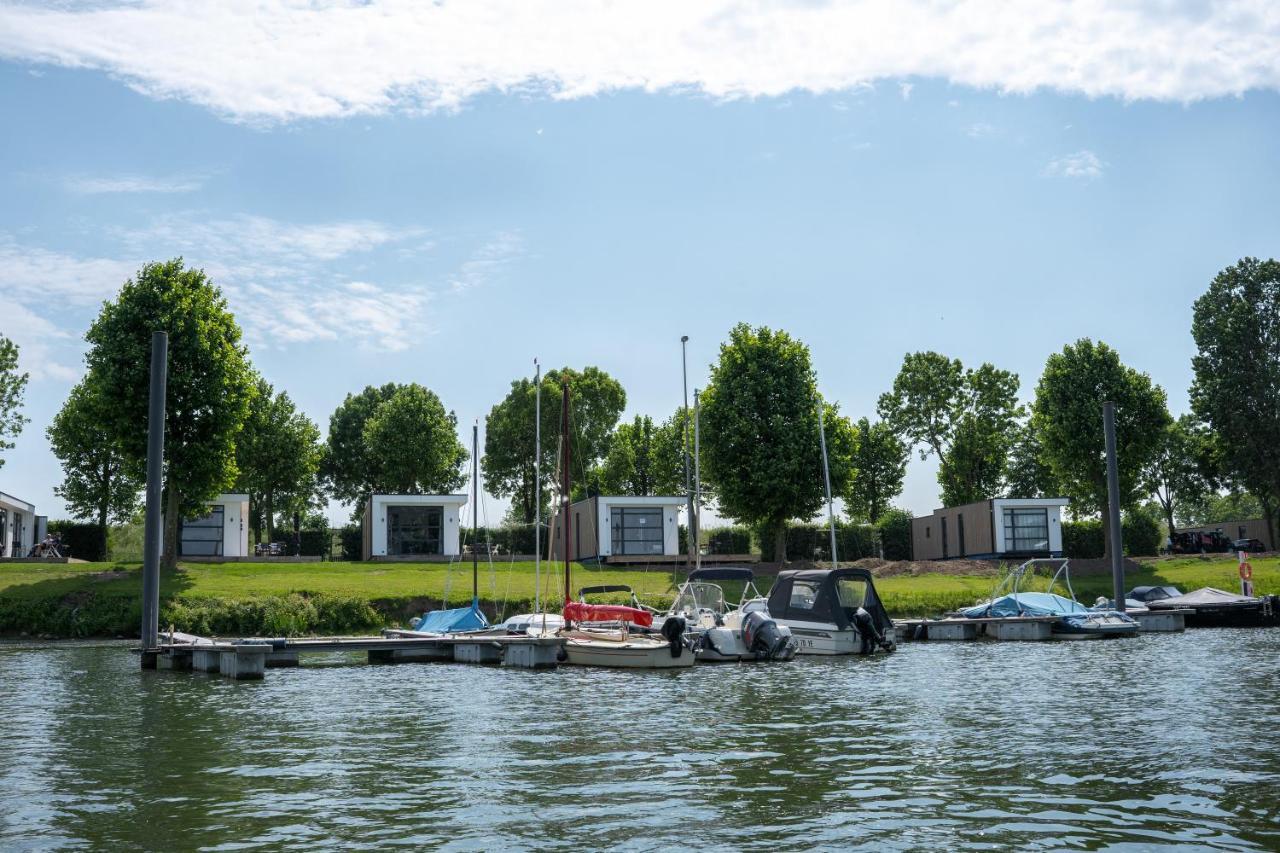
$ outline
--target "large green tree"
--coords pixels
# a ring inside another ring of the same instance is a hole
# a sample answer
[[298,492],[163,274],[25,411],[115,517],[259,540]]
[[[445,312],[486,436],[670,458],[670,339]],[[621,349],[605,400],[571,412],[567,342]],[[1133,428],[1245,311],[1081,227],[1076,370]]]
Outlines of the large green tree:
[[1214,457],[1211,439],[1204,427],[1194,416],[1184,415],[1168,425],[1160,435],[1156,451],[1144,473],[1147,489],[1157,500],[1170,540],[1176,535],[1175,515],[1180,514],[1183,503],[1196,504],[1213,491],[1214,481],[1213,467]]
[[256,382],[257,391],[249,408],[249,413],[236,445],[236,457],[239,470],[239,489],[249,494],[256,541],[261,541],[262,527],[266,527],[267,541],[275,541],[276,511],[303,513],[313,504],[318,488],[317,478],[321,452],[319,428],[304,414],[299,412],[287,392],[278,392],[260,376]]
[[[608,452],[612,433],[626,405],[626,394],[620,383],[598,367],[587,367],[579,371],[566,367],[548,371],[542,377],[542,456],[541,463],[543,504],[545,509],[555,476],[557,461],[557,443],[561,434],[561,382],[568,378],[571,389],[571,410],[570,414],[572,465],[571,477],[579,489],[591,476],[600,474],[598,467]],[[536,387],[533,379],[524,378],[512,381],[510,393],[493,407],[486,419],[484,454],[482,461],[488,491],[499,497],[510,497],[517,517],[525,524],[533,523],[535,515],[535,425]]]
[[86,358],[90,375],[89,380],[109,403],[103,426],[131,464],[146,464],[150,356],[153,331],[164,330],[170,338],[165,432],[164,509],[165,526],[163,563],[171,567],[176,564],[179,518],[203,513],[208,501],[234,484],[236,478],[235,445],[254,392],[253,376],[239,328],[221,292],[202,270],[186,268],[181,258],[144,265],[134,278],[125,283],[115,300],[106,303],[85,336],[90,346]]
[[378,406],[364,425],[365,452],[371,461],[371,485],[375,492],[397,494],[430,494],[449,493],[461,487],[467,481],[463,469],[470,455],[458,439],[456,414],[447,410],[435,393],[413,382],[401,387],[387,400]]
[[52,451],[59,460],[63,470],[63,483],[54,489],[75,518],[96,520],[105,543],[108,526],[111,522],[121,523],[131,519],[139,505],[139,495],[144,483],[144,467],[125,456],[110,429],[109,403],[88,377],[75,386],[46,431]]
[[[655,424],[651,417],[637,415],[632,422],[619,424],[611,437],[608,450],[600,467],[599,482],[602,493],[625,495],[676,495],[684,493],[684,461],[682,448],[684,436],[684,407],[662,424]],[[689,442],[693,443],[691,424]]]
[[1124,365],[1116,352],[1104,343],[1082,339],[1049,356],[1037,388],[1031,423],[1042,445],[1044,459],[1065,496],[1071,500],[1073,514],[1100,513],[1104,521],[1104,554],[1111,554],[1110,528],[1105,521],[1109,509],[1102,407],[1106,400],[1116,404],[1117,458],[1122,509],[1132,508],[1144,495],[1144,474],[1159,451],[1161,436],[1170,423],[1164,391],[1152,382],[1149,376]]
[[1017,431],[1009,455],[1005,478],[1005,495],[1011,498],[1037,498],[1056,495],[1061,491],[1044,456],[1043,447],[1031,421],[1027,420]]
[[381,386],[367,386],[357,394],[348,394],[330,417],[327,441],[324,448],[320,469],[321,478],[327,484],[329,492],[337,499],[354,504],[356,516],[361,516],[365,502],[374,490],[374,460],[369,456],[364,436],[365,425],[378,407],[393,396],[402,385],[387,383]]
[[1228,475],[1255,495],[1262,505],[1272,539],[1276,540],[1275,506],[1280,503],[1280,261],[1246,258],[1220,272],[1193,306],[1192,334],[1198,350],[1192,361],[1194,380],[1190,392],[1193,411],[1214,430]]
[[[741,324],[732,329],[729,340],[721,345],[719,360],[711,366],[711,382],[702,396],[701,420],[703,471],[715,492],[720,509],[729,516],[761,529],[763,541],[772,541],[777,562],[786,560],[786,523],[791,519],[812,517],[825,503],[818,417],[819,396],[807,346],[784,332]],[[847,419],[839,416],[836,406],[825,403],[826,429],[832,488],[837,495],[847,490],[854,433]]]
[[1017,434],[1018,420],[1025,413],[1017,401],[1019,382],[1017,375],[985,363],[974,369],[965,369],[961,361],[933,352],[908,353],[890,391],[879,397],[878,414],[898,434],[913,445],[922,445],[921,460],[935,454],[939,459],[938,478],[943,505],[953,506],[993,497],[1001,490],[1009,453]]
[[[8,338],[0,336],[0,451],[13,449],[14,443],[5,439],[16,437],[29,420],[20,413],[25,389],[29,379],[29,373],[18,373],[19,347]],[[4,457],[0,454],[0,468],[4,463]]]
[[850,477],[843,496],[848,513],[853,519],[873,523],[877,522],[889,507],[891,501],[901,493],[910,451],[885,422],[873,423],[864,416],[854,426]]

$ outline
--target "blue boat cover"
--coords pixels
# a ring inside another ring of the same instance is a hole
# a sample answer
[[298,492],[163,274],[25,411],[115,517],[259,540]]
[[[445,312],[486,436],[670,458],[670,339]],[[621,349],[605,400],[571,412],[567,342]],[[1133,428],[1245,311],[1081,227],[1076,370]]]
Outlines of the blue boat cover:
[[488,621],[477,605],[473,605],[468,607],[445,610],[428,611],[414,630],[421,632],[436,633],[454,633],[481,630],[489,627]]
[[1079,603],[1053,593],[1029,592],[1021,592],[1000,597],[993,601],[962,610],[963,615],[970,618],[1020,616],[1058,616],[1072,614],[1087,614],[1092,612]]

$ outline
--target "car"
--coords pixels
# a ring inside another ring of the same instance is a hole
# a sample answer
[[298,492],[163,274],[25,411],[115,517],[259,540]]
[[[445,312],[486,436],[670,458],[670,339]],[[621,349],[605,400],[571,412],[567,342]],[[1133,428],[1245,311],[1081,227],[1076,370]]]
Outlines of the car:
[[1232,547],[1232,551],[1236,552],[1257,553],[1264,552],[1268,550],[1262,541],[1255,538],[1243,538],[1234,540]]

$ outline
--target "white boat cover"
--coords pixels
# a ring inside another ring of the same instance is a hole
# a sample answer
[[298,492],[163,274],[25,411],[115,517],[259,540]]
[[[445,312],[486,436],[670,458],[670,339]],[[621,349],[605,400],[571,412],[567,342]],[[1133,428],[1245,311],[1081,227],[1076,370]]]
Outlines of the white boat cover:
[[1161,599],[1146,603],[1149,608],[1174,608],[1222,605],[1258,604],[1260,599],[1241,595],[1210,587],[1205,587],[1179,596]]

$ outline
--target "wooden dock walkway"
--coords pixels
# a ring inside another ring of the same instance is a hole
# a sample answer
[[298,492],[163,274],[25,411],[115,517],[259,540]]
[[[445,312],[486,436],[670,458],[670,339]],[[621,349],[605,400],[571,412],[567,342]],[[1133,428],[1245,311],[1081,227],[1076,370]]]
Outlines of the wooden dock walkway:
[[[898,641],[968,641],[983,638],[1010,641],[1044,641],[1052,639],[1052,625],[1059,618],[1055,616],[1021,616],[1017,617],[991,617],[895,620],[894,626]],[[1187,609],[1154,611],[1135,611],[1128,614],[1139,623],[1139,632],[1152,633],[1180,632],[1185,630],[1185,616],[1194,611]]]
[[564,639],[552,636],[540,637],[489,632],[432,636],[415,635],[411,632],[387,631],[378,637],[214,639],[179,633],[161,633],[161,643],[155,649],[140,650],[144,668],[215,673],[234,680],[262,679],[265,669],[299,666],[301,655],[346,652],[363,652],[370,664],[441,661],[491,664],[536,669],[553,669],[563,660]]

